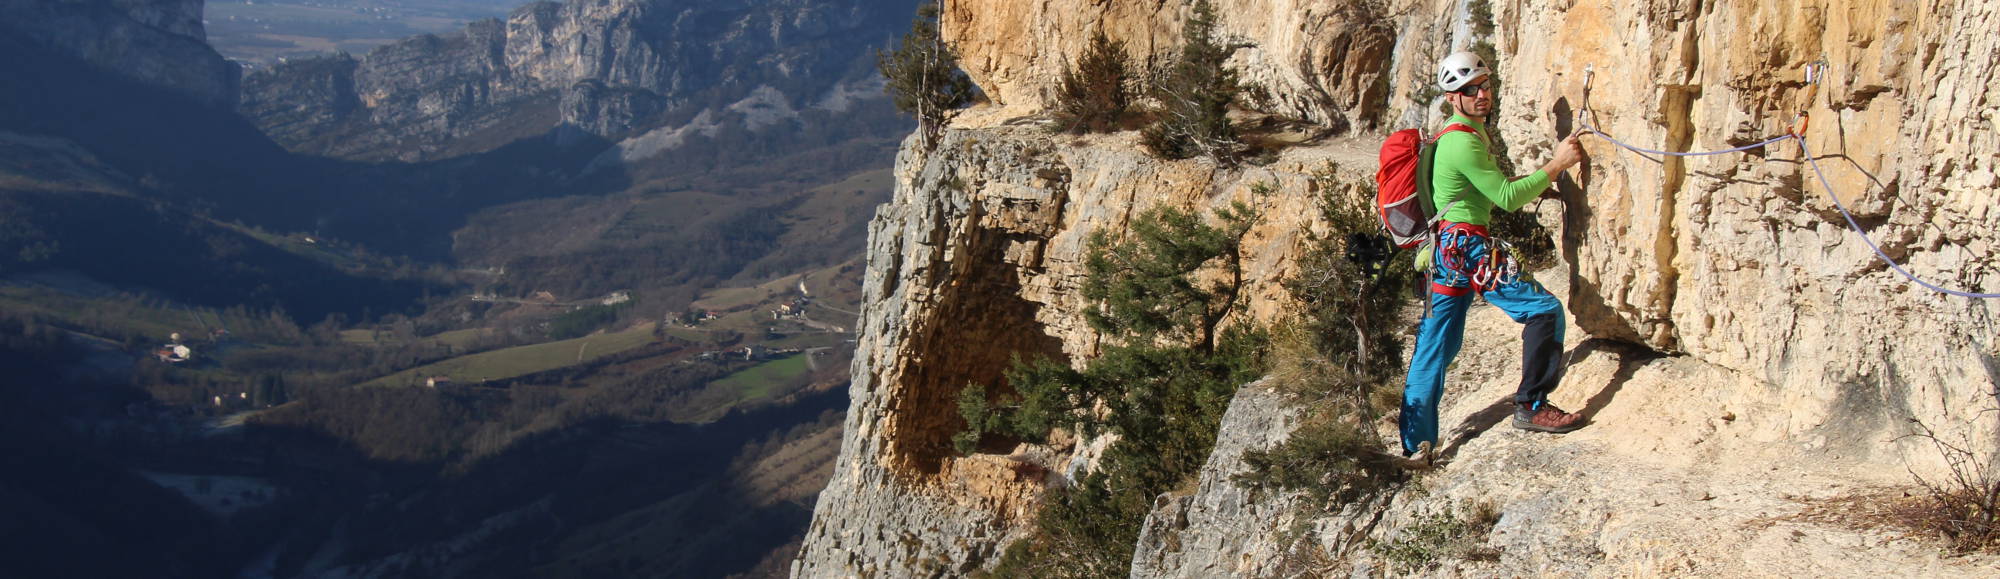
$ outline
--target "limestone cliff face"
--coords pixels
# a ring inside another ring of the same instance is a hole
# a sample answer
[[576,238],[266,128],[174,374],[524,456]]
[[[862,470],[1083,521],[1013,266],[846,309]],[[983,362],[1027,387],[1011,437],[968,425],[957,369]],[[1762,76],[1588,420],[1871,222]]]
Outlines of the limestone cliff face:
[[104,69],[143,82],[165,87],[210,106],[229,108],[236,105],[241,68],[214,52],[207,44],[202,15],[204,0],[0,0],[0,33],[45,44]]
[[[1218,208],[1238,199],[1266,209],[1264,223],[1251,232],[1245,267],[1258,316],[1273,316],[1281,277],[1313,211],[1308,174],[1330,166],[1360,167],[1370,159],[1351,150],[1298,149],[1265,168],[1225,172],[1204,161],[1160,162],[1141,152],[1133,134],[1078,139],[1053,137],[1040,128],[1002,126],[949,131],[936,151],[924,156],[907,147],[898,162],[898,193],[870,225],[869,266],[847,432],[835,478],[823,493],[796,573],[800,576],[900,576],[962,573],[997,560],[998,549],[1032,510],[1041,488],[1088,466],[1090,449],[1024,446],[1010,455],[951,456],[950,437],[959,429],[955,397],[968,381],[995,384],[1016,353],[1076,359],[1095,355],[1097,342],[1082,320],[1078,288],[1087,236],[1097,228],[1121,228],[1136,213],[1159,204]],[[1256,182],[1274,183],[1285,193],[1260,198],[1251,191]]]
[[[1235,58],[1244,81],[1268,88],[1268,110],[1338,128],[1357,123],[1372,127],[1383,121],[1398,31],[1379,3],[1300,0],[1215,1],[1225,39],[1241,46]],[[1072,0],[974,0],[945,3],[944,34],[961,52],[961,65],[996,103],[1026,113],[1049,106],[1065,65],[1076,63],[1095,31],[1125,42],[1135,64],[1148,72],[1166,66],[1181,38],[1181,24],[1188,11],[1188,2],[1084,2]]]
[[[955,459],[945,451],[957,423],[951,397],[968,381],[993,381],[1013,351],[1087,358],[1096,350],[1075,292],[1084,237],[1157,203],[1200,208],[1249,197],[1249,183],[1274,180],[1282,193],[1253,201],[1272,210],[1253,240],[1253,316],[1275,316],[1277,288],[1310,211],[1306,174],[1333,164],[1346,179],[1367,179],[1381,130],[1436,123],[1435,101],[1422,102],[1436,59],[1474,43],[1473,11],[1457,1],[1215,0],[1222,33],[1243,43],[1233,62],[1267,93],[1267,110],[1354,132],[1351,137],[1287,149],[1273,165],[1223,171],[1201,161],[1162,162],[1143,155],[1131,133],[1086,138],[1052,137],[1028,126],[1046,107],[1063,62],[1073,62],[1094,30],[1127,42],[1139,64],[1156,68],[1172,53],[1187,1],[968,0],[945,3],[944,32],[993,103],[966,113],[934,153],[904,152],[896,200],[882,208],[872,231],[868,306],[843,454],[796,569],[803,576],[947,573],[981,565],[1021,523],[1022,502],[1072,467],[1088,467],[1089,452],[1064,446]],[[1492,468],[1552,479],[1578,474],[1562,463],[1537,462],[1525,472],[1510,460],[1567,451],[1616,471],[1624,453],[1658,445],[1730,440],[1655,466],[1663,488],[1717,483],[1671,478],[1676,469],[1719,463],[1707,476],[1802,453],[1837,467],[1827,478],[1937,466],[1906,441],[1890,443],[1911,416],[1953,433],[1990,432],[2000,352],[1995,303],[1933,294],[1889,271],[1840,215],[1795,142],[1739,154],[1656,161],[1586,138],[1593,159],[1534,210],[1557,228],[1565,267],[1544,274],[1566,288],[1573,349],[1590,336],[1637,345],[1646,354],[1593,371],[1573,369],[1561,403],[1635,425],[1546,450],[1508,437],[1491,442]],[[1785,133],[1800,106],[1811,113],[1805,141],[1836,192],[1883,250],[1924,280],[1967,291],[2000,292],[1995,156],[2000,38],[1974,25],[2000,15],[1995,1],[1916,5],[1889,1],[1724,3],[1566,0],[1492,4],[1501,106],[1494,122],[1515,166],[1531,168],[1545,161],[1557,134],[1577,129],[1579,116],[1619,139],[1651,148],[1714,151]],[[1275,543],[1187,555],[1144,544],[1134,574],[1270,573],[1277,565],[1217,563],[1286,550]],[[1241,500],[1199,495],[1171,500],[1156,517],[1181,517],[1177,531],[1212,537],[1261,518],[1246,508],[1206,520],[1187,511]],[[1370,514],[1303,520],[1314,525],[1361,525],[1341,536],[1380,539],[1446,504],[1389,505],[1379,530]],[[1508,380],[1468,366],[1449,379],[1483,395],[1454,411],[1461,420],[1490,427],[1488,387]],[[1580,532],[1602,549],[1631,526],[1539,527],[1503,515],[1500,527],[1528,533]],[[1824,57],[1831,71],[1808,104],[1801,68]],[[1618,396],[1636,374],[1677,395]],[[1580,550],[1554,556],[1581,573],[1610,572]],[[1632,504],[1579,489],[1572,499],[1615,512]],[[1282,440],[1286,421],[1268,417],[1247,439]],[[1500,341],[1492,366],[1513,369],[1517,346]],[[1486,499],[1508,504],[1533,492],[1522,487]],[[1574,515],[1574,508],[1541,505],[1535,515]],[[1435,480],[1476,489],[1469,473]]]
[[[378,48],[358,60],[344,55],[286,63],[251,74],[243,110],[289,148],[346,157],[418,159],[478,150],[562,127],[598,137],[617,138],[750,95],[761,87],[772,87],[798,103],[810,102],[868,75],[872,52],[902,31],[914,9],[914,1],[784,0],[720,3],[679,0],[574,0],[530,3],[515,10],[504,20],[480,21],[453,35],[416,37]],[[328,76],[328,69],[352,68],[352,73]]]

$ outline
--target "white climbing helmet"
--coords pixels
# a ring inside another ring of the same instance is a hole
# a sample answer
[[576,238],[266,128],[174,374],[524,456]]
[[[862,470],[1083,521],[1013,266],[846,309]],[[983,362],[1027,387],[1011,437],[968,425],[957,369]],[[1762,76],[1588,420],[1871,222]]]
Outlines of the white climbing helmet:
[[1447,92],[1456,91],[1473,80],[1491,73],[1480,56],[1468,51],[1459,51],[1448,56],[1439,63],[1437,81],[1440,89]]

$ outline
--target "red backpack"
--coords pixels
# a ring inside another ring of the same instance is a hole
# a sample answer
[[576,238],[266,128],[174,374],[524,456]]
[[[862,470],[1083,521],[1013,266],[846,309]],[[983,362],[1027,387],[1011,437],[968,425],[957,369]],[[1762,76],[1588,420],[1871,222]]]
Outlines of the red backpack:
[[1471,127],[1461,124],[1452,124],[1425,140],[1420,129],[1407,129],[1393,132],[1380,148],[1380,166],[1376,178],[1378,187],[1377,210],[1382,224],[1395,246],[1406,249],[1421,246],[1428,238],[1432,226],[1441,212],[1435,208],[1430,184],[1435,142],[1445,134],[1456,131],[1476,133]]

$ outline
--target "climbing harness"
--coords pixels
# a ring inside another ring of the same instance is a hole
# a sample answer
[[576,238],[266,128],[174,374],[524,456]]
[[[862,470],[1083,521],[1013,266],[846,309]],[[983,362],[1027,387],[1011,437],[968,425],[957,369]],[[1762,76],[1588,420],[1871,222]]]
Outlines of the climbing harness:
[[[1482,293],[1520,280],[1520,266],[1514,256],[1515,250],[1510,243],[1493,238],[1485,226],[1459,223],[1446,223],[1442,228],[1434,255],[1437,278],[1430,281],[1435,292],[1453,296]],[[1483,245],[1487,252],[1475,263],[1471,262],[1467,244],[1475,241]],[[1461,278],[1470,287],[1455,287]]]
[[1641,154],[1682,157],[1717,155],[1740,152],[1770,146],[1788,140],[1795,142],[1826,193],[1830,197],[1853,231],[1874,251],[1875,255],[1897,273],[1924,288],[1948,295],[1978,299],[2000,299],[2000,293],[1982,293],[1961,291],[1942,287],[1923,280],[1906,270],[1876,244],[1844,205],[1809,149],[1804,135],[1809,123],[1809,109],[1828,68],[1828,62],[1823,55],[1821,60],[1805,65],[1806,97],[1799,107],[1796,118],[1787,132],[1758,143],[1722,150],[1694,152],[1676,152],[1642,148],[1616,139],[1587,121],[1586,117],[1594,119],[1596,113],[1589,108],[1590,83],[1594,74],[1594,65],[1586,65],[1582,105],[1576,115],[1581,130],[1594,134],[1617,146]]

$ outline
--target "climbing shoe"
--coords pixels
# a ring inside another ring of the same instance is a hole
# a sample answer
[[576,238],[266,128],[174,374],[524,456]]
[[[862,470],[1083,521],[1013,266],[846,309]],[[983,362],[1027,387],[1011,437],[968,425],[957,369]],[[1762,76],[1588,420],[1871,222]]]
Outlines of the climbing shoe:
[[1512,424],[1515,428],[1533,431],[1553,433],[1564,433],[1576,430],[1585,424],[1583,418],[1580,414],[1566,412],[1549,403],[1544,402],[1536,404],[1520,404],[1513,416]]

